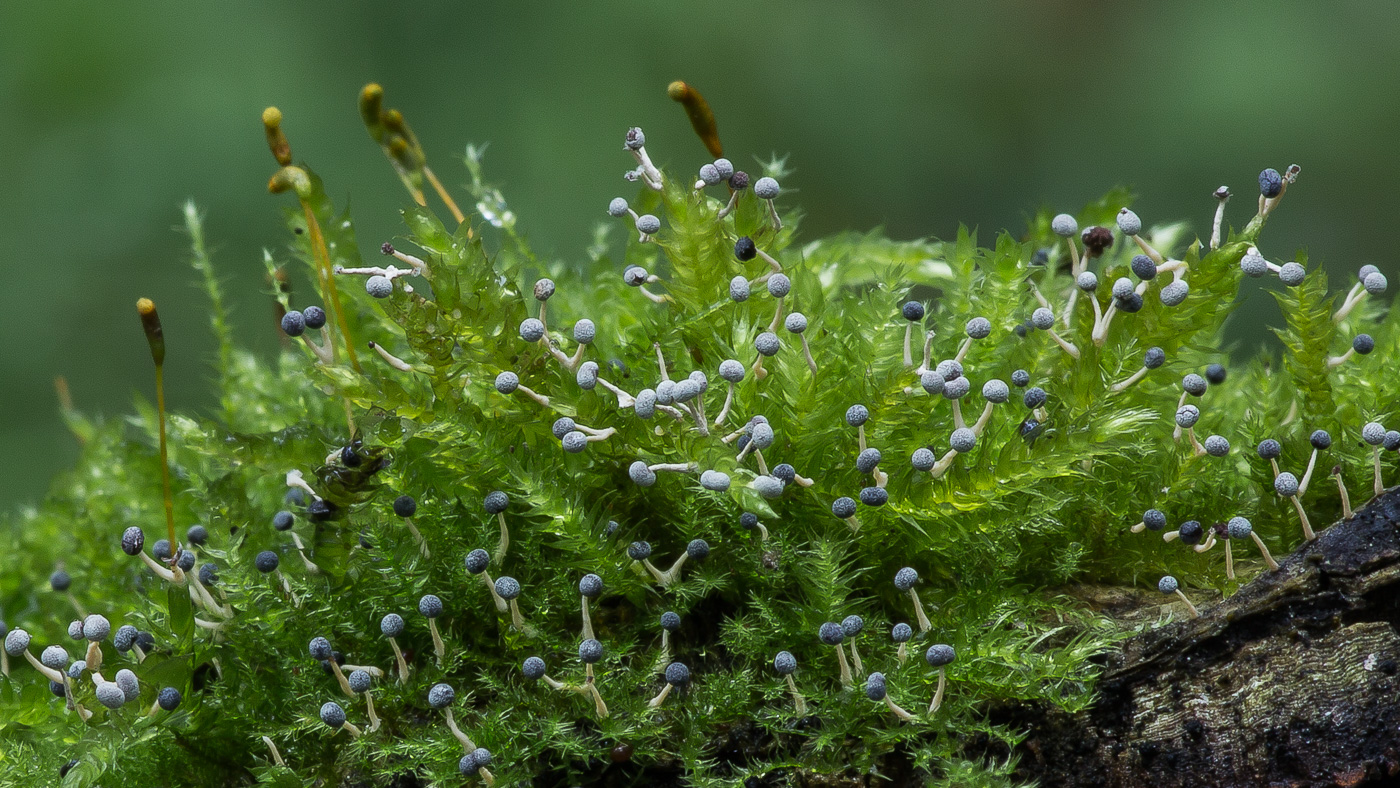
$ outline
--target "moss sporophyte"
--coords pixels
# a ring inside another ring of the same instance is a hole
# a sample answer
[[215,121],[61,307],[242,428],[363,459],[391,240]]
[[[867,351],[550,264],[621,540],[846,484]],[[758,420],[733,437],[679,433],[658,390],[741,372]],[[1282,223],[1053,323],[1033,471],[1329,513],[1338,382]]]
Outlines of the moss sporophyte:
[[[1022,233],[899,243],[874,232],[803,238],[794,175],[780,158],[743,171],[723,155],[714,114],[692,85],[671,85],[705,147],[618,124],[618,138],[578,142],[616,151],[626,192],[601,212],[588,266],[536,257],[473,145],[465,157],[468,215],[434,171],[425,148],[377,84],[360,92],[361,120],[407,192],[403,232],[362,252],[354,223],[313,168],[294,158],[281,111],[262,114],[290,245],[264,254],[276,322],[242,328],[286,337],[271,362],[239,347],[193,205],[184,212],[220,352],[218,416],[196,417],[165,405],[165,353],[187,358],[191,326],[162,323],[151,300],[137,305],[156,372],[155,403],[128,420],[90,420],[65,405],[83,456],[45,503],[4,529],[13,567],[0,580],[3,758],[18,785],[64,785],[279,784],[521,783],[537,775],[586,773],[608,762],[644,783],[652,769],[675,769],[692,785],[721,785],[782,770],[870,773],[893,751],[934,779],[966,761],[962,731],[1012,743],[1021,731],[989,722],[988,709],[1007,700],[1075,711],[1092,699],[1098,654],[1127,632],[1054,589],[1078,583],[1158,586],[1161,618],[1200,614],[1332,522],[1394,480],[1400,443],[1399,310],[1385,303],[1386,275],[1367,265],[1342,295],[1303,254],[1272,248],[1263,233],[1300,171],[1265,169],[1242,227],[1229,225],[1230,190],[1201,188],[1207,242],[1134,211],[1120,188],[1074,212],[1035,214]],[[1281,306],[1280,344],[1253,359],[1227,358],[1221,329],[1242,294],[1265,288]],[[742,728],[776,744],[722,759],[720,732]],[[1000,758],[971,765],[996,785],[1016,764]]]

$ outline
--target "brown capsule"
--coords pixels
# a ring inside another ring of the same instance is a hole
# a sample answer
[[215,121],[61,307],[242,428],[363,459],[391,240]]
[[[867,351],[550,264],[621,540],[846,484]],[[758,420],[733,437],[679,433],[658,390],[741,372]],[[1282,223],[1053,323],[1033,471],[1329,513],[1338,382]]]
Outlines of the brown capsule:
[[630,761],[634,750],[631,744],[623,743],[619,743],[612,748],[610,752],[610,758],[613,763],[622,763]]
[[162,325],[154,302],[147,298],[140,298],[137,303],[137,309],[151,352],[154,363],[158,367],[163,365],[165,354],[165,347]]
[[371,137],[377,142],[381,142],[384,131],[381,119],[382,112],[383,90],[378,83],[369,83],[362,89],[359,99],[359,109],[364,123]]
[[670,83],[667,90],[669,96],[683,106],[695,132],[712,156],[719,157],[723,155],[722,145],[719,139],[714,115],[705,99],[695,88],[680,80]]
[[262,114],[262,119],[269,149],[279,164],[285,167],[292,163],[291,151],[289,142],[281,128],[282,114],[277,107],[267,107]]

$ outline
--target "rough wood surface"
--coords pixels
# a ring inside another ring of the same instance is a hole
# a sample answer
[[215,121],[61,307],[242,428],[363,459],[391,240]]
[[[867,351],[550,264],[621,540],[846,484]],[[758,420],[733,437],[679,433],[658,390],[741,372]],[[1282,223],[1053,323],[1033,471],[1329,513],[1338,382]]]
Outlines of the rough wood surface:
[[1030,734],[1020,748],[1023,776],[1038,779],[1045,788],[1156,786],[1352,786],[1400,784],[1400,564],[1400,489],[1391,490],[1320,534],[1318,539],[1280,561],[1280,570],[1261,575],[1224,602],[1202,608],[1202,617],[1155,629],[1131,639],[1109,658],[1094,707],[1075,716],[1033,707],[1009,707],[992,710],[995,721],[1023,726]]

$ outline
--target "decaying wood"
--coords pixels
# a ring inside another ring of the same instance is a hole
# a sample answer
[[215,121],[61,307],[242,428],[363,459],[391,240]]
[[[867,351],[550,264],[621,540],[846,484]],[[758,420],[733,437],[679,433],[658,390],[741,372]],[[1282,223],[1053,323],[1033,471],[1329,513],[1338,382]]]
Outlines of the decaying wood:
[[1045,788],[1159,786],[1356,786],[1400,784],[1400,549],[1400,490],[1389,491],[1282,560],[1280,570],[1261,575],[1225,601],[1201,608],[1202,616],[1148,631],[1130,640],[1108,661],[1093,707],[1077,715],[1025,706],[993,710],[994,721],[1023,727],[1030,733],[1020,748],[1022,776],[1038,779]]

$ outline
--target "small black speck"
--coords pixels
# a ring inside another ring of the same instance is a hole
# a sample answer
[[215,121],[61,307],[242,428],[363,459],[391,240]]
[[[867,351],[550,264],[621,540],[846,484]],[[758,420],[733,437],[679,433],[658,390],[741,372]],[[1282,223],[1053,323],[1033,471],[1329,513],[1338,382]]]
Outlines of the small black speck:
[[1197,719],[1192,718],[1186,721],[1184,727],[1187,735],[1194,739],[1198,740],[1204,736],[1205,726]]
[[303,234],[304,230],[303,228],[299,227],[295,227],[293,231],[295,232],[293,233],[298,235]]
[[1387,659],[1378,664],[1378,670],[1388,676],[1392,676],[1396,674],[1397,670],[1397,663],[1395,660]]

